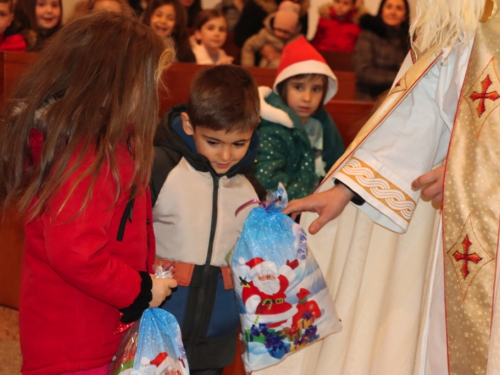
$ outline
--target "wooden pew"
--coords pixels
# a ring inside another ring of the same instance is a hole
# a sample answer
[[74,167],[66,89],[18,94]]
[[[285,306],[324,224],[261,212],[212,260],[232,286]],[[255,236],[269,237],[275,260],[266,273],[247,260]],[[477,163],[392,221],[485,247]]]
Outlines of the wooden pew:
[[344,52],[320,51],[320,53],[325,59],[330,68],[337,73],[337,71],[354,71],[353,62],[353,53]]
[[[0,305],[18,308],[20,272],[20,267],[23,245],[23,232],[22,221],[18,218],[14,218],[14,211],[8,211],[3,221],[0,221],[0,286]],[[373,103],[354,102],[354,77],[352,73],[347,72],[336,72],[340,85],[339,92],[334,100],[327,104],[326,108],[336,123],[346,145],[350,143],[372,107]],[[173,65],[165,74],[163,80],[168,88],[168,92],[161,95],[161,108],[160,115],[173,105],[186,102],[189,94],[189,87],[191,80],[198,70],[206,67],[193,64],[183,64],[179,63]],[[28,53],[0,52],[0,106],[8,97],[16,82],[36,59],[36,54]],[[270,69],[256,68],[249,68],[259,85],[272,86],[276,72]],[[352,84],[349,89],[349,79]]]
[[[167,109],[174,105],[186,102],[189,96],[189,86],[192,79],[199,70],[208,68],[207,66],[185,63],[175,63],[164,75],[163,79],[168,91],[161,94],[161,115]],[[353,72],[344,72],[340,71],[335,73],[339,82],[339,88],[334,100],[341,100],[354,101],[355,95],[355,76]],[[247,67],[246,69],[252,74],[259,86],[265,86],[272,87],[276,76],[276,70],[256,67]]]
[[[0,304],[18,309],[19,303],[20,278],[24,236],[22,219],[17,217],[12,209],[6,212],[5,218],[0,217]],[[373,103],[354,102],[354,75],[349,72],[337,71],[336,75],[339,80],[339,91],[334,100],[326,105],[326,109],[332,116],[338,127],[346,146],[352,141],[363,121],[372,108]],[[189,83],[198,70],[205,68],[194,64],[179,64],[172,66],[165,74],[163,81],[169,91],[161,93],[161,106],[160,115],[173,105],[182,103],[187,101],[189,94]],[[26,53],[10,53],[0,52],[0,104],[2,104],[9,95],[17,81],[36,59],[36,54]],[[257,68],[249,68],[259,85],[272,86],[276,74],[276,70]],[[238,353],[234,363],[224,371],[224,375],[244,375],[244,370],[240,356]]]
[[15,84],[29,68],[31,64],[35,62],[37,54],[33,53],[17,52],[0,52],[0,103],[3,103],[13,89]]

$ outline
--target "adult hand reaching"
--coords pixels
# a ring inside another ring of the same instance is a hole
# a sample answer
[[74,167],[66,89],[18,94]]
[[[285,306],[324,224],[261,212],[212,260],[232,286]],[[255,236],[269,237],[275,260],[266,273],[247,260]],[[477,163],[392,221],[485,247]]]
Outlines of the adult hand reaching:
[[354,196],[354,193],[348,189],[344,184],[337,184],[336,186],[324,192],[313,194],[305,198],[291,201],[287,207],[282,212],[286,214],[292,214],[293,220],[300,213],[305,211],[318,213],[319,217],[310,224],[309,231],[312,234],[316,234],[325,224],[339,216],[345,207]]
[[411,183],[414,190],[421,190],[421,195],[423,200],[428,201],[432,201],[433,205],[438,206],[442,205],[443,197],[443,190],[444,172],[445,170],[443,165],[419,177]]

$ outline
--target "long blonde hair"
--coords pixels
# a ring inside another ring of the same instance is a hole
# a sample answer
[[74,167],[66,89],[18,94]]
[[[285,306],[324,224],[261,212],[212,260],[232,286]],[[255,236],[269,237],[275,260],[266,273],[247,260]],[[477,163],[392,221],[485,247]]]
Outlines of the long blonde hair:
[[[0,134],[0,200],[6,204],[16,204],[20,212],[26,212],[29,206],[29,219],[45,211],[49,201],[78,168],[84,167],[63,204],[83,179],[91,176],[92,182],[82,203],[81,210],[91,198],[93,185],[106,163],[116,183],[115,200],[120,195],[120,186],[137,187],[136,194],[147,187],[154,152],[152,143],[158,116],[158,105],[157,82],[162,70],[169,66],[173,60],[173,51],[165,48],[165,42],[148,27],[127,17],[108,12],[83,17],[70,23],[57,33],[37,59],[37,63],[17,87],[6,111]],[[118,148],[128,138],[135,149],[134,173],[130,181],[120,181],[119,168],[115,155]],[[32,129],[36,129],[43,136],[43,147],[39,162],[35,163],[29,145],[29,140]],[[43,123],[34,120],[42,107],[46,109]],[[88,152],[92,152],[94,158],[88,167],[84,160]],[[36,196],[36,202],[30,206]],[[70,162],[76,155],[75,162]]]
[[414,46],[421,52],[436,52],[447,47],[453,47],[458,41],[465,44],[470,41],[474,34],[484,10],[485,4],[485,0],[418,0],[417,5],[417,16],[410,29],[411,36]]

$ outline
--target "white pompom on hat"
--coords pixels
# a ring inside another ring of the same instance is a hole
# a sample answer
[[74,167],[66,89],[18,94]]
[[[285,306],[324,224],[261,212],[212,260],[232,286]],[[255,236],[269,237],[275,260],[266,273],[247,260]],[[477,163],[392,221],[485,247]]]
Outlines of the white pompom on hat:
[[338,88],[338,81],[335,75],[319,52],[302,36],[287,44],[283,50],[280,64],[278,68],[277,75],[273,87],[274,92],[278,93],[277,89],[277,85],[281,82],[291,77],[302,74],[322,74],[328,76],[328,85],[326,94],[324,100],[324,104],[331,100],[337,92]]

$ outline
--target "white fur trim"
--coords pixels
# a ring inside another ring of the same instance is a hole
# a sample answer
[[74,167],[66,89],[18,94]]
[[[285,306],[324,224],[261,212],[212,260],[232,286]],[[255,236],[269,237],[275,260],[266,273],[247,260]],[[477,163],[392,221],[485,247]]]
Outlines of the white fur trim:
[[338,88],[338,81],[332,70],[325,63],[315,60],[308,60],[304,61],[301,61],[284,68],[276,78],[273,87],[274,92],[278,93],[277,90],[277,85],[288,78],[302,74],[325,74],[328,78],[328,86],[326,95],[324,100],[324,104],[331,100],[337,92]]
[[265,98],[273,91],[270,87],[260,86],[259,91],[261,111],[261,118],[268,121],[279,124],[292,129],[294,125],[292,120],[286,112],[278,108],[272,106],[265,101]]

